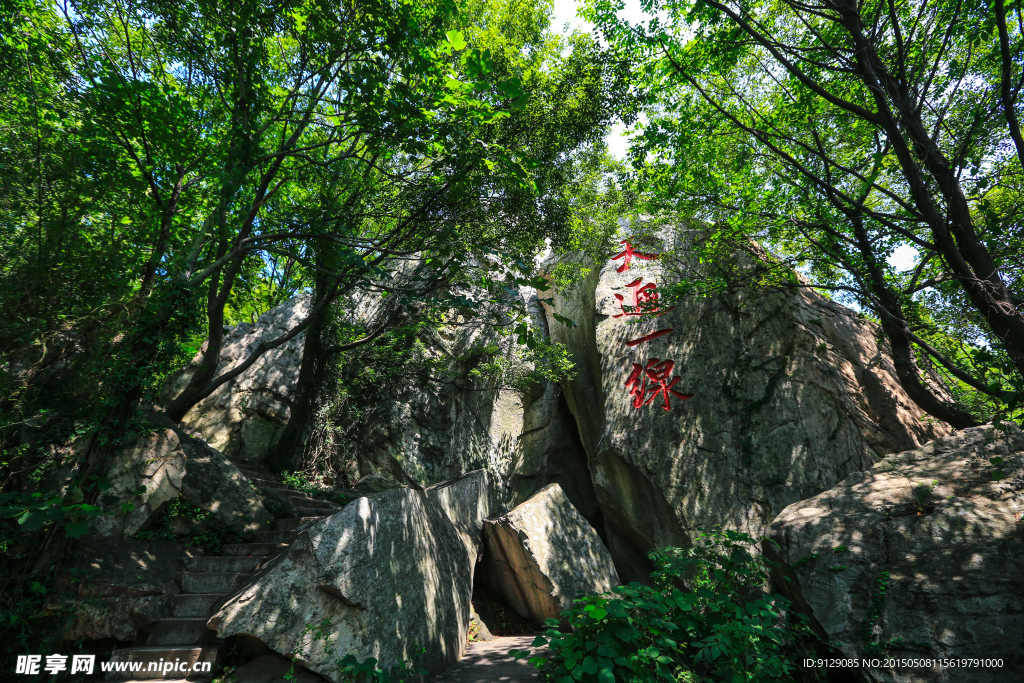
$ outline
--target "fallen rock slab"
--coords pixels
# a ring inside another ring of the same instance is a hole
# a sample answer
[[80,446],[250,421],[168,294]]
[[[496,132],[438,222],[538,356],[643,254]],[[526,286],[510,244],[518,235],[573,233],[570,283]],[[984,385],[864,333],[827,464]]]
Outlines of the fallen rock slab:
[[145,528],[162,506],[180,495],[190,503],[214,514],[218,521],[240,532],[262,530],[273,517],[262,505],[260,493],[251,484],[246,476],[225,456],[202,440],[191,436],[162,415],[150,414],[145,418],[156,430],[143,436],[116,456],[109,470],[110,488],[104,493],[122,501],[127,511],[96,518],[91,524],[92,530],[104,535],[132,535]]
[[483,515],[489,514],[487,475],[481,470],[428,490],[394,489],[351,502],[339,512],[302,530],[285,555],[227,602],[207,623],[221,638],[244,633],[260,640],[279,653],[295,657],[309,670],[338,681],[341,658],[350,654],[360,661],[373,657],[385,671],[409,661],[433,675],[461,658],[468,634],[473,573],[480,542],[472,540],[473,528],[478,537]]
[[1024,572],[1020,571],[1024,548],[1024,434],[1010,423],[1002,430],[986,425],[935,440],[922,448],[887,456],[869,470],[851,475],[833,489],[787,507],[770,525],[766,554],[792,567],[788,577],[776,576],[779,589],[812,613],[818,626],[837,643],[845,657],[950,658],[981,658],[1001,661],[1001,666],[972,668],[924,666],[914,668],[872,669],[863,673],[871,680],[901,683],[920,682],[1024,680]]
[[611,556],[596,532],[568,500],[558,484],[550,484],[505,515],[484,522],[489,577],[493,586],[519,614],[543,624],[546,619],[559,617],[579,594],[608,593],[619,581]]

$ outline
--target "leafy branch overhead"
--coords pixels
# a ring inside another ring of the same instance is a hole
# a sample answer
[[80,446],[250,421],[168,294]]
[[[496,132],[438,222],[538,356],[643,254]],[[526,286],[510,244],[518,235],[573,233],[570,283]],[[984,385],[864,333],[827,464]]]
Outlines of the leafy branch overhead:
[[[854,5],[834,1],[732,2],[728,0],[661,0],[644,4],[646,19],[624,20],[620,1],[590,0],[585,11],[619,58],[634,70],[630,111],[649,119],[635,137],[632,151],[637,183],[646,189],[648,215],[677,214],[711,227],[708,246],[743,246],[752,238],[775,253],[783,267],[800,269],[810,280],[784,286],[813,287],[866,312],[883,327],[903,389],[922,409],[955,426],[966,427],[991,415],[1018,412],[1024,383],[1024,332],[1021,210],[1024,146],[1019,123],[1024,75],[1017,57],[1024,49],[1021,4],[870,1]],[[931,375],[942,377],[953,391],[952,397],[934,389]]]

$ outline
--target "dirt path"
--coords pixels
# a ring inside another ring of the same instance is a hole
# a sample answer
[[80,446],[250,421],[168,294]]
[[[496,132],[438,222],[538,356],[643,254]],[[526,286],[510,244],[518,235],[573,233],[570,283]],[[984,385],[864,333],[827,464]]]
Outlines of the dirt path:
[[530,649],[535,636],[509,636],[499,637],[492,641],[474,643],[470,645],[464,658],[434,679],[432,683],[513,683],[538,681],[537,670],[523,660],[517,661],[507,654],[510,649]]

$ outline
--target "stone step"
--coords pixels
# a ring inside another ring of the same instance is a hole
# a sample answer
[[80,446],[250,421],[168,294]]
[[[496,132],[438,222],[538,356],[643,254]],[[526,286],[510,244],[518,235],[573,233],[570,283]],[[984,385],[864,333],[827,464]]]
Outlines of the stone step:
[[217,573],[250,572],[255,570],[262,558],[254,557],[222,556],[198,556],[186,559],[186,566],[189,571],[201,573]]
[[296,507],[296,514],[300,517],[328,516],[333,514],[338,510],[331,508]]
[[291,530],[279,530],[275,531],[256,531],[247,533],[246,537],[249,542],[267,544],[289,544],[294,540],[296,533]]
[[278,519],[274,521],[274,528],[279,531],[295,531],[300,527],[322,518],[322,514],[317,516],[301,517]]
[[250,477],[250,481],[259,488],[277,490],[286,492],[292,490],[284,484],[280,482],[263,478],[256,478]]
[[[124,670],[107,672],[105,676],[105,680],[146,680],[159,679],[166,680],[171,675],[184,676],[188,679],[203,677],[210,678],[218,652],[218,646],[213,645],[205,646],[145,646],[114,650],[111,654],[110,662],[124,666]],[[138,666],[136,671],[132,665]]]
[[193,618],[165,618],[158,621],[154,626],[146,640],[146,645],[152,646],[163,645],[179,646],[184,645],[196,645],[207,641],[216,636],[216,632],[206,627],[207,618],[203,617]]
[[236,543],[222,545],[222,551],[225,555],[238,556],[267,557],[287,548],[287,544],[253,543]]
[[332,502],[324,500],[312,499],[302,498],[304,499],[294,500],[295,504],[304,508],[323,509],[336,510],[341,508],[338,505]]
[[250,574],[236,572],[224,573],[186,572],[182,574],[181,583],[184,593],[221,594],[231,592],[247,578]]
[[290,488],[285,494],[294,499],[309,500],[314,499],[314,494],[308,492],[292,490]]
[[224,596],[220,594],[179,594],[174,596],[173,601],[173,605],[172,616],[180,618],[189,617],[198,617],[205,618],[209,616],[215,603],[216,603]]

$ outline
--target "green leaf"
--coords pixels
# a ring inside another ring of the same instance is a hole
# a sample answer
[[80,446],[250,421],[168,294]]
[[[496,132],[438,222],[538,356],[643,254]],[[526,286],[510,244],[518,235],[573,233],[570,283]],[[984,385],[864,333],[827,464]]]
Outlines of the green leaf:
[[461,32],[454,30],[450,30],[446,32],[446,37],[452,48],[456,51],[462,51],[467,45]]
[[65,532],[70,538],[78,538],[88,531],[88,524],[84,521],[78,521],[69,523],[64,526]]

